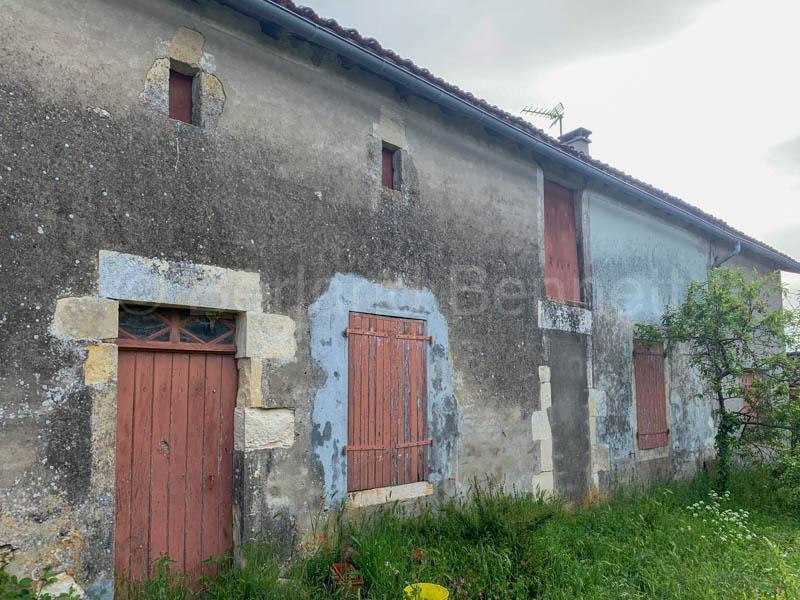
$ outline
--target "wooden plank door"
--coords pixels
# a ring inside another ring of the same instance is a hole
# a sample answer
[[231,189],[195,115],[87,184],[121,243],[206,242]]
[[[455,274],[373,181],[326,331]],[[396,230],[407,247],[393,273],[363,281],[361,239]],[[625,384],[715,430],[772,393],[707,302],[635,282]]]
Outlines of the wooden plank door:
[[432,441],[426,438],[427,391],[426,378],[426,348],[431,338],[425,335],[425,321],[353,312],[349,317],[348,418],[347,466],[348,491],[378,488],[428,480],[427,447]]
[[155,561],[165,554],[174,562],[173,567],[192,577],[213,571],[203,560],[225,554],[232,545],[233,416],[237,384],[237,370],[233,355],[198,352],[165,352],[120,348],[119,358],[116,448],[116,494],[115,567],[117,574],[132,580],[140,580],[152,575]]

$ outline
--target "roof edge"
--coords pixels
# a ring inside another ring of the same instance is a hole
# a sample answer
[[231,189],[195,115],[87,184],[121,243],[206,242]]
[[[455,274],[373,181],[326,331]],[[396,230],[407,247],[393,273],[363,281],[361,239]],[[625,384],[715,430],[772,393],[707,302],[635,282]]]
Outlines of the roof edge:
[[583,175],[601,182],[654,208],[692,225],[720,239],[742,244],[743,249],[776,263],[777,268],[789,272],[800,273],[800,262],[741,232],[695,207],[568,147],[523,121],[440,80],[436,81],[427,70],[419,69],[407,60],[408,66],[395,62],[396,55],[386,52],[373,40],[376,50],[350,38],[364,39],[354,30],[342,30],[346,35],[333,30],[334,21],[322,23],[320,18],[309,9],[295,7],[292,2],[285,0],[281,3],[271,0],[219,0],[224,4],[243,14],[262,22],[274,23],[312,43],[317,44],[343,56],[369,71],[407,87],[414,93],[435,103],[441,104],[529,147],[537,154],[565,164]]

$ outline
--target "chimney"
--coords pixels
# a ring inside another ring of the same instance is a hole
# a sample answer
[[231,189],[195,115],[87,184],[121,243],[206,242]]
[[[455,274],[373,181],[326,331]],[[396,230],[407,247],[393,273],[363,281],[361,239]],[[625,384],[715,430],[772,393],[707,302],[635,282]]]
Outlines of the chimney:
[[563,143],[584,154],[590,157],[589,146],[591,142],[590,137],[592,132],[585,128],[580,127],[576,129],[560,136],[559,140]]

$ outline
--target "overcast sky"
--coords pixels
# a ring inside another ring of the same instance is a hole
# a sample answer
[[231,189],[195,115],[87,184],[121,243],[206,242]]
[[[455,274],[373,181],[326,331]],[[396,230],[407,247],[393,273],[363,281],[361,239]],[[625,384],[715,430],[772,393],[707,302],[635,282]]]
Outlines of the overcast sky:
[[[470,2],[463,0],[306,0],[319,13],[360,31],[447,80],[515,114],[526,105],[551,106],[560,101],[566,106],[565,131],[581,125],[593,131],[591,153],[596,157],[680,197],[800,260],[800,0],[496,0],[492,2]],[[784,277],[800,291],[800,277]]]

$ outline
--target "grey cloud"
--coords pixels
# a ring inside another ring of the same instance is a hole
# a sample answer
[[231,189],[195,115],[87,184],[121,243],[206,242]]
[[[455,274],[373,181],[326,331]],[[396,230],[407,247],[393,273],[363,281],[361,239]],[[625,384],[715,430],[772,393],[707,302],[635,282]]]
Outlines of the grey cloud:
[[787,140],[773,147],[767,155],[767,159],[770,164],[781,171],[794,175],[800,175],[800,136],[798,136]]
[[516,85],[523,79],[528,81],[557,66],[580,59],[653,45],[691,23],[700,11],[713,4],[717,0],[532,0],[501,0],[494,2],[457,2],[453,0],[407,0],[393,3],[371,0],[309,0],[312,7],[325,17],[335,18],[341,25],[353,27],[438,75],[477,94],[486,96],[489,101],[504,101],[503,88]]
[[771,231],[763,237],[764,241],[769,244],[789,255],[796,258],[800,258],[800,225],[787,225]]

